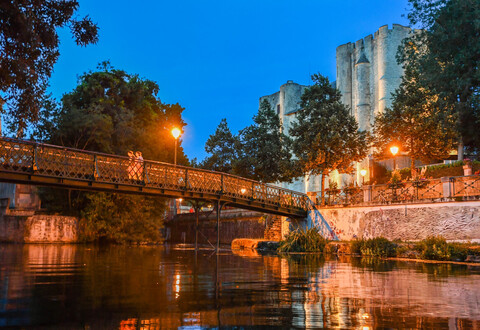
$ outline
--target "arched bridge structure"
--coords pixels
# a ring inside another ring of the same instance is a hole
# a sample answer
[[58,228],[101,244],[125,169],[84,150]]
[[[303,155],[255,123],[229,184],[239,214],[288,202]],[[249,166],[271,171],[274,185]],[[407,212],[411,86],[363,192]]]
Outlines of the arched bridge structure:
[[148,160],[137,160],[126,157],[69,148],[28,141],[5,138],[0,138],[0,181],[7,182],[78,189],[82,190],[126,193],[210,201],[224,203],[235,207],[295,218],[306,218],[313,204],[305,194],[228,174]]

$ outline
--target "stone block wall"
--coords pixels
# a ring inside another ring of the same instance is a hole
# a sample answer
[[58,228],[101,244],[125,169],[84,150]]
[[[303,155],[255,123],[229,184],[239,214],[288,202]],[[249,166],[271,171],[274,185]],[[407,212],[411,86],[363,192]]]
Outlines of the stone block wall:
[[336,232],[341,240],[350,240],[356,238],[370,238],[383,236],[391,240],[397,239],[406,240],[420,240],[432,235],[440,235],[449,240],[462,240],[480,242],[480,202],[476,201],[469,202],[457,202],[379,206],[363,207],[343,207],[321,208],[320,211],[325,218]]
[[78,241],[78,221],[75,217],[51,215],[33,215],[29,216],[23,215],[12,215],[6,214],[0,217],[0,242],[29,243],[73,243]]

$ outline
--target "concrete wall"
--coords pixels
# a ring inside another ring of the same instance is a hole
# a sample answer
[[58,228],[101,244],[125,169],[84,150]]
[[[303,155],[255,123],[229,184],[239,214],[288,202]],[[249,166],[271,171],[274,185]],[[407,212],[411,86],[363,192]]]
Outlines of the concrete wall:
[[4,214],[0,219],[0,242],[30,243],[70,243],[77,242],[78,238],[78,222],[76,217],[49,215],[38,215],[24,216]]
[[456,202],[421,204],[362,207],[348,207],[324,208],[318,209],[336,232],[341,240],[350,240],[356,237],[372,238],[382,236],[392,240],[396,239],[407,240],[420,240],[432,235],[441,235],[450,240],[465,240],[480,241],[480,202],[476,201],[469,202]]

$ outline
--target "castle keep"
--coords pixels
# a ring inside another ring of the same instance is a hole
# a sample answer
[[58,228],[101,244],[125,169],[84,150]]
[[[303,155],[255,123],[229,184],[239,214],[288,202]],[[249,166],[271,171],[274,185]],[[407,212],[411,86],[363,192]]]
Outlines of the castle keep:
[[[403,40],[411,33],[412,29],[394,23],[390,30],[387,25],[380,27],[377,32],[353,43],[348,43],[337,47],[336,54],[337,71],[335,85],[342,95],[342,102],[350,108],[359,125],[359,129],[370,131],[373,125],[375,115],[381,112],[392,104],[392,94],[400,84],[403,71],[402,67],[397,64],[396,57],[397,50]],[[300,98],[307,86],[297,84],[290,80],[280,87],[280,91],[260,98],[260,103],[266,98],[279,114],[282,124],[283,130],[287,135],[297,112],[300,111]],[[320,190],[320,176],[310,177],[306,176],[290,184],[282,183],[281,186],[290,189],[303,192]],[[330,179],[335,180],[341,186],[343,177],[337,173],[332,173]],[[356,168],[367,167],[369,165],[359,163]],[[356,177],[357,183],[361,179],[357,173]]]

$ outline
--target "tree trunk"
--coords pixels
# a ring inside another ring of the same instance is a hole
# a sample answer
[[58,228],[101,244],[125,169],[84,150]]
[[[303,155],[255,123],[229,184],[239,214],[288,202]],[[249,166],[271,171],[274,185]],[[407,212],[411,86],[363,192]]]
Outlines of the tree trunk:
[[463,161],[464,157],[464,149],[463,138],[461,137],[459,138],[458,151],[458,156],[457,160],[459,161]]
[[411,172],[411,177],[413,178],[417,177],[417,172],[415,164],[415,158],[411,157],[411,164],[410,168]]

